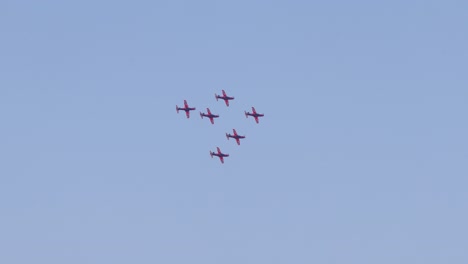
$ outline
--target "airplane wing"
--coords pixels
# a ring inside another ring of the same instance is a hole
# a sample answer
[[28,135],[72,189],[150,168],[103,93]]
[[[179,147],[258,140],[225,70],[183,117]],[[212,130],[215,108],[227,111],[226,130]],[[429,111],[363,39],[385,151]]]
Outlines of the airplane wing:
[[257,113],[256,112],[255,108],[253,106],[252,109],[253,114]]
[[221,154],[220,148],[218,146],[217,149],[218,154]]
[[190,111],[185,111],[186,113],[186,117],[189,118],[190,116]]
[[223,96],[226,97],[226,93],[225,90],[222,90]]
[[211,124],[214,124],[214,118],[212,117],[210,117]]
[[229,106],[229,100],[227,99],[225,99],[226,106]]
[[260,123],[259,122],[258,116],[254,116],[256,123]]
[[233,131],[234,135],[238,135],[235,129],[233,129]]
[[184,100],[184,104],[185,108],[188,108],[188,104],[186,100]]
[[224,157],[220,156],[219,157],[222,164],[224,163]]
[[236,141],[239,146],[240,144],[240,139],[238,138],[236,138]]
[[209,108],[207,108],[207,114],[210,115],[211,115],[211,112]]

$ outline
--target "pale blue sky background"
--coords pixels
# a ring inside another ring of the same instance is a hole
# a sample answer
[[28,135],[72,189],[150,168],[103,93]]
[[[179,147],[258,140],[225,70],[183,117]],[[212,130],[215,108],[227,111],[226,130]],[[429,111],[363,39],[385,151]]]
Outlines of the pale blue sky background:
[[[468,74],[468,1],[251,1],[22,1],[2,0],[0,10],[0,263],[16,264],[151,263],[178,264],[297,263],[468,264]],[[189,120],[174,111],[186,99],[198,109]],[[236,98],[229,109],[213,98],[222,88]],[[208,106],[221,117],[214,126],[197,115]],[[208,154],[218,146],[231,155],[223,166]],[[252,106],[266,115],[258,125],[242,114]],[[247,136],[240,147],[223,135],[234,128]]]

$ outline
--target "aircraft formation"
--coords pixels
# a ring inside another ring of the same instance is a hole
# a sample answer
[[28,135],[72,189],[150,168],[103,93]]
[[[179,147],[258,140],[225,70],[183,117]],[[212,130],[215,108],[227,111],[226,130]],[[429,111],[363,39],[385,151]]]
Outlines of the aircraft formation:
[[[190,119],[190,111],[196,110],[196,107],[190,107],[187,101],[188,100],[184,100],[184,106],[180,107],[176,104],[176,112],[179,113],[179,111],[185,111],[186,117]],[[202,119],[206,117],[210,120],[211,124],[215,124],[214,123],[215,118],[219,118],[220,116],[216,114],[213,114],[209,108],[206,108],[206,113],[200,112],[200,116]],[[244,111],[245,118],[252,116],[257,124],[259,123],[259,117],[263,117],[265,115],[256,112],[256,110],[253,106],[251,109],[252,112]],[[222,153],[219,147],[216,147],[216,151],[210,151],[210,155],[211,157],[215,156],[219,158],[221,163],[224,164],[224,158],[230,155],[226,153]],[[220,99],[224,100],[226,106],[229,107],[229,101],[236,99],[231,96],[227,96],[225,90],[222,90],[222,95],[217,95],[215,92],[215,97],[217,101]],[[239,135],[235,129],[233,129],[233,134],[226,133],[226,137],[228,140],[232,138],[236,140],[237,145],[240,145],[240,139],[244,139],[246,136]]]

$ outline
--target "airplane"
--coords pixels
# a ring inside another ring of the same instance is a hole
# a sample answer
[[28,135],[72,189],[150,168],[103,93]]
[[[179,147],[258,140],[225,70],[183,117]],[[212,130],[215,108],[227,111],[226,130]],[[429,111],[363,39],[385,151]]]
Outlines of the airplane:
[[222,96],[218,95],[215,92],[215,97],[218,102],[218,99],[223,99],[225,102],[226,106],[229,106],[229,100],[233,100],[234,98],[235,97],[231,97],[227,96],[225,91],[223,89],[222,92],[223,95]]
[[238,145],[240,145],[240,139],[246,138],[244,137],[246,136],[242,136],[238,135],[235,129],[233,129],[233,133],[235,134],[232,135],[228,133],[226,133],[226,136],[229,141],[229,138],[235,138]]
[[214,123],[214,118],[218,118],[219,116],[220,115],[216,115],[212,114],[209,108],[207,108],[207,114],[200,112],[200,114],[201,118],[206,117],[208,117],[210,120],[213,125]]
[[224,164],[224,157],[229,157],[229,154],[225,154],[221,152],[219,147],[217,147],[217,153],[210,151],[210,154],[213,159],[213,155],[214,156],[220,157],[219,158],[222,164],[223,162]]
[[191,108],[188,105],[187,101],[185,99],[184,101],[184,107],[178,107],[176,104],[176,110],[178,114],[179,112],[179,110],[184,110],[186,113],[186,117],[189,118],[190,116],[190,111],[195,110],[197,109],[195,107]]
[[256,123],[259,123],[258,117],[263,117],[264,115],[265,114],[261,114],[257,113],[254,107],[252,107],[252,113],[245,111],[244,110],[246,118],[249,116],[253,116],[255,119]]

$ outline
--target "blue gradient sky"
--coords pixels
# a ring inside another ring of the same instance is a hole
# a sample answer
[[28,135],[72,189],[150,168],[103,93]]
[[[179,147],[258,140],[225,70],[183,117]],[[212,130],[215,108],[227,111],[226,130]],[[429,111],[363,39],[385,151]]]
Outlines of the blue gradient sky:
[[[180,264],[297,263],[468,264],[468,32],[468,2],[462,1],[230,1],[13,1],[0,1],[0,263],[16,264],[151,263]],[[181,105],[184,99],[197,108],[191,119],[175,112],[175,104]],[[214,126],[197,114],[208,106],[221,116]],[[228,109],[213,97],[223,89],[236,98]],[[242,114],[252,106],[266,115],[258,125]],[[247,136],[240,147],[223,135],[234,128]],[[208,154],[218,146],[230,155],[223,166]]]

